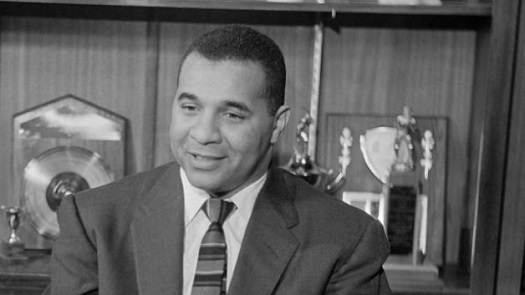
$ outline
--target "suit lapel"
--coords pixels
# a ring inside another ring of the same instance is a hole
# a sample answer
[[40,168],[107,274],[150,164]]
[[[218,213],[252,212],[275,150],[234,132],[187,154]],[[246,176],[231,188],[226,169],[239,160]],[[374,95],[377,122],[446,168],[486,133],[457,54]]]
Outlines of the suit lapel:
[[298,246],[298,242],[289,229],[297,224],[298,220],[293,201],[280,172],[275,170],[271,170],[267,181],[257,199],[249,222],[246,231],[229,291],[228,295],[241,295],[246,294],[257,295],[270,294],[275,287]]
[[182,294],[182,273],[184,240],[184,203],[182,186],[180,178],[178,165],[171,165],[149,191],[145,192],[140,204],[137,209],[132,227],[132,232],[139,293],[151,295],[156,294]]

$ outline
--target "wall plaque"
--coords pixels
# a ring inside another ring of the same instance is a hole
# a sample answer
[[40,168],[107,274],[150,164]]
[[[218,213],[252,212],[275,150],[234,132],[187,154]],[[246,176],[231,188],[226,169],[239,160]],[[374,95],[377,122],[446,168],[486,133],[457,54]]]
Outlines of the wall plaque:
[[52,247],[53,241],[59,234],[56,213],[62,197],[90,188],[102,185],[122,177],[124,172],[126,123],[125,118],[73,95],[66,95],[14,115],[13,120],[13,163],[14,191],[19,200],[19,205],[27,211],[26,222],[20,225],[19,233],[27,248],[47,249]]

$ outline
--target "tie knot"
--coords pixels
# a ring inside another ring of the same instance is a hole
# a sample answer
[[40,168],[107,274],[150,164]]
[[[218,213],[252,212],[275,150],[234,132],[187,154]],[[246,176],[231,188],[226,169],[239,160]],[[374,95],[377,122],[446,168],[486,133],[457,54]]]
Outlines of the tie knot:
[[226,219],[233,211],[236,207],[234,203],[221,200],[222,199],[209,198],[203,207],[204,212],[212,223],[216,223],[222,225]]

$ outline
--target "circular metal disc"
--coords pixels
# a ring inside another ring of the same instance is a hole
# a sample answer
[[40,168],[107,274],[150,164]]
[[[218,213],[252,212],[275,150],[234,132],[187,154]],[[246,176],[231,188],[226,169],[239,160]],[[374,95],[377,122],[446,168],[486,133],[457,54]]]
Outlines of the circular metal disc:
[[100,156],[93,152],[83,148],[77,147],[69,147],[61,146],[48,150],[30,161],[24,169],[23,188],[25,208],[32,221],[38,233],[49,238],[56,238],[59,234],[59,228],[56,213],[57,209],[62,197],[87,189],[103,185],[113,181],[114,177]]

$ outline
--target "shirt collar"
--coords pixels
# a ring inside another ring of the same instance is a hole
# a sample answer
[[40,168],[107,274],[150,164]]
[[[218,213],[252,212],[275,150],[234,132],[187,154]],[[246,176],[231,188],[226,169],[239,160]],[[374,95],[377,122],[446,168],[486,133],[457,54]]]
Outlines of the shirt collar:
[[181,181],[183,186],[183,190],[185,211],[185,225],[188,225],[192,219],[193,219],[204,203],[209,197],[209,194],[205,191],[201,189],[195,187],[190,183],[184,170],[180,167],[180,171]]
[[[197,214],[203,205],[210,196],[206,191],[195,187],[190,183],[184,170],[180,167],[180,174],[183,187],[185,212],[185,225],[187,226]],[[267,178],[267,173],[266,173],[260,177],[260,178],[232,196],[228,199],[236,205],[238,214],[245,220],[249,220],[255,201]]]

